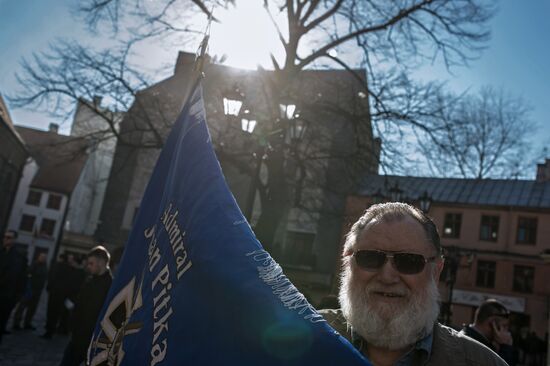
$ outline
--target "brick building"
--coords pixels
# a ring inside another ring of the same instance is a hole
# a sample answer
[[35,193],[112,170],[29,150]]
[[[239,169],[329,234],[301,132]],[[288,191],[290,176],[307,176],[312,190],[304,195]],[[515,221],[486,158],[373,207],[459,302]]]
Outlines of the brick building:
[[98,240],[94,236],[96,230],[99,223],[99,218],[105,195],[106,188],[112,164],[116,142],[116,138],[104,118],[95,111],[97,110],[115,123],[120,121],[122,114],[113,112],[101,106],[101,97],[96,97],[90,101],[82,99],[78,101],[71,128],[70,136],[76,140],[84,140],[89,144],[88,156],[79,178],[71,194],[71,201],[67,215],[63,239],[59,252],[69,252],[80,255],[87,253],[92,247],[98,244]]
[[440,284],[442,303],[442,320],[456,327],[472,321],[476,307],[484,298],[493,297],[502,300],[512,312],[512,332],[528,328],[542,338],[548,331],[550,299],[550,264],[544,261],[545,253],[550,252],[550,177],[547,173],[550,168],[550,160],[546,160],[545,164],[540,164],[536,180],[451,179],[392,176],[367,176],[357,195],[347,199],[348,228],[370,204],[391,199],[408,202],[419,206],[420,198],[426,192],[431,201],[428,214],[433,218],[439,230],[446,253],[446,261]]
[[[286,268],[289,275],[302,290],[313,297],[318,288],[330,289],[338,247],[346,198],[364,172],[377,173],[379,141],[373,138],[367,98],[356,76],[344,70],[303,70],[291,83],[285,101],[287,117],[275,118],[283,101],[270,96],[266,84],[273,72],[264,70],[243,70],[210,63],[205,66],[206,78],[202,80],[203,93],[208,125],[219,160],[229,186],[243,212],[249,211],[253,227],[259,220],[260,200],[255,186],[267,178],[266,167],[279,152],[285,164],[277,174],[270,170],[270,179],[282,177],[282,186],[287,182],[285,176],[298,175],[299,167],[291,164],[298,159],[288,158],[299,155],[308,159],[308,167],[300,178],[300,187],[288,185],[289,196],[296,198],[299,189],[300,202],[279,202],[285,205],[283,218],[277,226],[274,241],[269,249]],[[102,238],[110,245],[119,246],[124,244],[140,205],[142,195],[160,151],[162,144],[181,108],[193,65],[194,55],[180,52],[173,75],[139,92],[134,103],[125,116],[120,126],[120,134],[126,142],[117,144],[96,237]],[[264,156],[266,141],[280,139],[277,143],[288,146],[294,138],[288,126],[298,114],[300,121],[309,123],[302,142],[290,148],[269,150],[269,159],[258,160]],[[242,103],[240,112],[232,112],[230,102],[236,98]],[[365,71],[357,70],[358,77],[365,78]],[[354,154],[356,159],[335,158]],[[359,156],[359,148],[368,155]]]

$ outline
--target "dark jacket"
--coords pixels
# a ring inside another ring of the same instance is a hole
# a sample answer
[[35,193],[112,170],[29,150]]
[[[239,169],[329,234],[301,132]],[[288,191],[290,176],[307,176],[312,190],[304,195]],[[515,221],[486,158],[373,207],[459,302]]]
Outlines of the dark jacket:
[[66,283],[67,287],[65,292],[65,296],[71,300],[71,301],[76,302],[77,297],[86,279],[86,272],[82,269],[71,266],[68,271],[69,276],[70,276]]
[[39,293],[41,292],[47,279],[48,274],[47,263],[40,263],[34,262],[31,266],[29,270],[29,278],[31,290],[34,292]]
[[511,366],[515,366],[514,348],[509,345],[501,345],[499,351],[496,350],[491,342],[482,334],[470,325],[466,325],[461,331],[461,333],[481,343],[487,347],[494,351],[502,358]]
[[84,270],[74,267],[66,262],[57,262],[50,271],[48,278],[48,283],[47,290],[55,296],[59,296],[63,298],[68,298],[74,302],[86,277]]
[[112,280],[112,276],[109,270],[102,275],[96,276],[91,276],[86,279],[76,299],[75,306],[73,311],[72,326],[72,341],[74,345],[80,349],[87,349],[89,343],[98,317],[110,287]]
[[56,262],[50,270],[48,277],[48,281],[47,290],[52,294],[59,295],[65,298],[71,277],[72,267],[68,263],[63,261],[64,262]]
[[26,284],[27,274],[27,262],[25,257],[16,250],[13,246],[8,252],[5,248],[0,248],[0,297],[1,297],[10,301],[18,301],[24,293]]
[[[435,324],[433,330],[433,340],[430,358],[413,365],[432,366],[505,366],[507,365],[500,357],[487,347],[476,341],[452,329],[439,324]],[[319,311],[325,318],[329,324],[343,336],[351,342],[351,329],[340,310],[327,309]],[[366,349],[359,349],[362,353],[366,353]]]

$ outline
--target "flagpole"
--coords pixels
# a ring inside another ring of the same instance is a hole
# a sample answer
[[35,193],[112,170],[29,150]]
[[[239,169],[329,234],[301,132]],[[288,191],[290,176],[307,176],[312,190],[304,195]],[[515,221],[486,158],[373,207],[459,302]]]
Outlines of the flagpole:
[[196,57],[191,75],[191,82],[185,94],[183,106],[185,107],[188,103],[193,94],[194,91],[200,82],[205,76],[204,71],[204,67],[206,62],[207,52],[208,47],[209,43],[211,24],[213,19],[213,9],[211,10],[208,22],[206,28],[205,28],[203,40],[202,40],[196,53]]

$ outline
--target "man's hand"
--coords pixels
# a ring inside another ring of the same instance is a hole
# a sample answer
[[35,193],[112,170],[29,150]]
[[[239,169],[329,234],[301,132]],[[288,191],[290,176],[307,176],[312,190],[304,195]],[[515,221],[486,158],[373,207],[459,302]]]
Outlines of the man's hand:
[[498,344],[499,345],[505,344],[506,345],[510,345],[510,347],[513,343],[513,342],[511,334],[508,329],[505,328],[500,326],[497,322],[492,322],[491,325],[493,329],[494,333],[494,338],[493,342]]

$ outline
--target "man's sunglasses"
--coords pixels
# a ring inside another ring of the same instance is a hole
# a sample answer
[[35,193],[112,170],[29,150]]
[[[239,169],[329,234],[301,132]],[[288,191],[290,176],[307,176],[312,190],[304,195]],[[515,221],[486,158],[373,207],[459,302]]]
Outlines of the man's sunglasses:
[[391,253],[375,250],[358,250],[353,253],[353,256],[358,266],[362,269],[368,271],[375,272],[381,269],[390,257],[393,267],[402,274],[410,275],[422,272],[425,267],[426,263],[434,261],[440,256],[435,256],[427,258],[420,254],[399,252],[397,253]]

